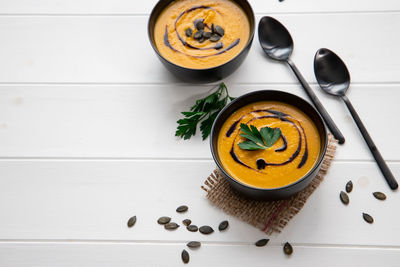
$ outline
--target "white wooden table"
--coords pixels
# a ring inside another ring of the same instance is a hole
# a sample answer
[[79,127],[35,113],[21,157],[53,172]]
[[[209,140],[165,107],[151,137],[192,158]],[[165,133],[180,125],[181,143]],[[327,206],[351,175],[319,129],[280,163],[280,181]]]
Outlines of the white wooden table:
[[[352,78],[349,96],[395,175],[400,180],[400,144],[399,139],[400,93],[400,2],[396,0],[375,1],[349,0],[251,0],[258,21],[262,15],[271,15],[282,21],[292,33],[295,44],[293,58],[346,137],[346,144],[340,147],[327,177],[302,210],[279,235],[273,235],[267,247],[257,248],[252,243],[265,236],[262,232],[218,210],[207,201],[200,185],[215,166],[210,154],[208,142],[201,141],[200,135],[186,142],[173,137],[179,112],[188,108],[197,97],[205,95],[213,85],[186,85],[172,77],[160,63],[151,48],[147,36],[147,18],[156,1],[110,0],[0,0],[0,266],[182,266],[180,254],[187,241],[198,240],[203,242],[200,250],[191,252],[191,266],[400,266],[400,193],[390,191],[343,103],[322,93],[316,84],[313,72],[313,55],[319,47],[327,47],[338,53],[348,65]],[[258,89],[280,89],[307,98],[294,76],[285,65],[265,59],[256,37],[248,57],[240,68],[225,81],[234,97]],[[170,215],[178,222],[189,216],[197,225],[210,224],[215,228],[224,219],[230,220],[230,229],[224,233],[215,233],[209,236],[189,232],[182,228],[174,232],[167,232],[155,222],[161,215]],[[350,206],[346,207],[339,201],[338,194],[350,178],[354,183]],[[287,241],[294,245],[294,254],[288,259],[282,252],[282,244]],[[372,191],[384,191],[389,198],[382,203],[371,196]],[[366,211],[375,217],[374,225],[366,224],[360,215]],[[184,215],[176,214],[175,207],[186,203],[191,209]],[[126,228],[126,220],[135,214],[139,219],[133,229]]]

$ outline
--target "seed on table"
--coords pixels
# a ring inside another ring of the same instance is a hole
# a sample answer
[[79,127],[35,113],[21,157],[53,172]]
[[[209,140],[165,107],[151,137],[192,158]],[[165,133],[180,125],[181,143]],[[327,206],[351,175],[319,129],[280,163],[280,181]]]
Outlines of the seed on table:
[[189,258],[189,253],[184,249],[181,254],[181,256],[183,263],[187,264],[189,262],[190,256]]
[[182,221],[183,225],[188,226],[191,224],[191,220],[190,219],[186,219]]
[[198,231],[198,227],[195,225],[189,225],[188,227],[187,225],[187,230],[193,232],[197,232]]
[[363,213],[363,217],[365,221],[371,224],[375,221],[374,220],[373,217],[366,213]]
[[218,231],[223,231],[227,229],[229,225],[229,222],[225,220],[226,221],[222,221],[219,225],[218,229],[220,230]]
[[224,30],[221,26],[217,25],[216,25],[214,29],[215,33],[216,33],[220,36],[222,36],[220,37],[224,36]]
[[171,218],[166,216],[162,216],[164,217],[160,217],[157,222],[160,224],[166,224],[170,222],[171,220]]
[[187,246],[190,248],[197,248],[201,246],[201,243],[198,241],[192,241],[188,243],[187,242]]
[[293,253],[293,249],[290,243],[288,242],[287,241],[284,245],[283,250],[286,255],[291,255]]
[[171,222],[169,223],[168,223],[164,225],[165,229],[169,230],[173,230],[178,228],[179,226],[177,223]]
[[202,234],[206,234],[207,235],[212,233],[213,232],[215,231],[211,228],[213,227],[207,226],[201,226],[199,229],[199,230]]
[[346,187],[346,192],[349,193],[351,192],[353,188],[353,184],[351,180],[347,182]]
[[127,225],[129,228],[134,226],[136,222],[137,219],[136,216],[131,217],[128,221],[127,224]]
[[384,193],[380,192],[374,192],[373,195],[376,199],[380,200],[384,200],[386,199],[386,195]]
[[268,243],[269,239],[261,239],[259,240],[254,244],[258,247],[262,247],[266,245]]
[[193,33],[193,32],[191,28],[187,28],[185,31],[185,33],[187,37],[191,37]]
[[349,198],[347,194],[348,193],[346,193],[343,191],[341,191],[340,194],[340,198],[343,204],[348,205],[349,203]]
[[182,205],[180,206],[175,210],[180,213],[182,212],[186,212],[188,209],[188,207],[186,205]]

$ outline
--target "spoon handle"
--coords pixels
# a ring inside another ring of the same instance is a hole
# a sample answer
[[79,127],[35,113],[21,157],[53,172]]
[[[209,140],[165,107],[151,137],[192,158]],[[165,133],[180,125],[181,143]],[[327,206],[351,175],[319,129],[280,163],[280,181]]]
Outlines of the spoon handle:
[[323,118],[328,127],[333,135],[338,140],[339,144],[343,144],[345,142],[345,138],[324,107],[315,94],[302,75],[293,62],[289,59],[288,58],[287,62],[305,90],[307,94],[312,101],[314,105]]
[[352,116],[364,138],[379,167],[391,189],[394,190],[398,188],[398,184],[393,175],[391,171],[387,165],[385,161],[381,155],[378,149],[374,143],[367,130],[361,120],[350,101],[344,94],[342,98],[347,106]]

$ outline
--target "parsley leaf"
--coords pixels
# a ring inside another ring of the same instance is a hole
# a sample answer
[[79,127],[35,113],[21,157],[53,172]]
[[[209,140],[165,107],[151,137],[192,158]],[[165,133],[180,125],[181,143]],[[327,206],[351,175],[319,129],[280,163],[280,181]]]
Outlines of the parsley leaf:
[[215,92],[201,99],[197,100],[193,106],[191,107],[189,112],[180,112],[185,117],[177,121],[178,125],[175,135],[180,137],[184,139],[189,139],[196,134],[197,125],[200,123],[200,132],[201,130],[203,141],[207,138],[211,132],[212,125],[218,114],[226,105],[230,101],[234,100],[235,98],[230,96],[227,88],[225,84],[221,83],[218,88]]
[[244,137],[249,140],[247,140],[238,144],[239,147],[245,150],[257,150],[262,149],[264,150],[270,147],[278,140],[281,135],[281,130],[278,128],[263,127],[260,131],[254,126],[250,124],[250,129],[247,124],[241,123],[240,128],[242,132],[240,136]]

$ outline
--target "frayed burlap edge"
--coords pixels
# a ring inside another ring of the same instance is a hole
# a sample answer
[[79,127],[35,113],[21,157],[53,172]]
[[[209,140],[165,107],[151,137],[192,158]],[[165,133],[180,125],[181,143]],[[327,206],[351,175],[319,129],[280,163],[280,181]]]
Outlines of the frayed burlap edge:
[[280,232],[287,224],[302,208],[310,196],[321,183],[330,166],[335,154],[337,141],[329,134],[327,150],[320,169],[318,173],[311,183],[303,190],[295,195],[286,200],[272,201],[257,201],[246,198],[239,194],[231,188],[217,168],[204,182],[205,186],[200,187],[207,192],[206,197],[216,206],[220,208],[227,213],[233,215],[246,222],[256,227],[267,234],[271,234],[274,232]]

